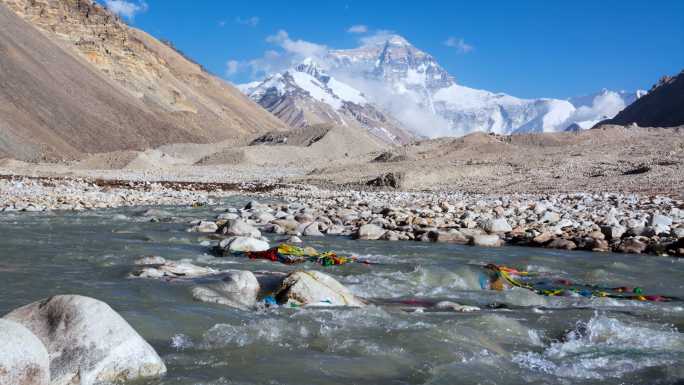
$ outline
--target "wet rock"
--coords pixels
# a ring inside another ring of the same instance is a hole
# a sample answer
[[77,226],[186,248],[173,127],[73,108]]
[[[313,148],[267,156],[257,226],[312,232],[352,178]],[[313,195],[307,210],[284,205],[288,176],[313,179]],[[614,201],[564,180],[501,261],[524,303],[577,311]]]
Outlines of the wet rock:
[[217,231],[218,227],[216,223],[215,222],[207,221],[201,221],[196,225],[187,230],[190,232],[213,233]]
[[15,385],[49,385],[50,379],[49,363],[50,361],[47,349],[44,345],[34,334],[21,324],[5,319],[0,319],[0,341],[2,341],[2,348],[0,348],[0,384]]
[[[128,277],[135,278],[162,279],[163,278],[189,278],[200,277],[217,274],[217,270],[207,267],[198,266],[190,263],[184,262],[165,261],[160,265],[155,264],[143,266],[133,271]],[[136,263],[141,265],[143,263]]]
[[134,261],[135,266],[136,265],[161,265],[167,263],[166,259],[160,256],[144,256]]
[[344,286],[330,276],[318,271],[298,271],[290,274],[284,279],[276,293],[276,298],[279,304],[293,305],[298,306],[344,306],[361,307],[366,305],[363,301],[355,296]]
[[298,223],[302,224],[306,224],[310,223],[314,221],[314,216],[308,213],[302,213],[295,215],[295,219]]
[[461,232],[455,229],[452,229],[446,232],[442,231],[432,231],[429,235],[432,240],[436,242],[445,243],[466,244],[470,244],[471,238],[465,235]]
[[230,220],[234,220],[239,218],[239,215],[235,213],[223,213],[216,216],[217,221],[218,220],[226,220],[224,221]]
[[345,233],[345,227],[341,225],[332,225],[326,230],[326,234],[329,235],[341,235]]
[[218,230],[221,234],[232,236],[244,236],[253,238],[257,238],[261,237],[261,232],[253,226],[239,219],[230,220],[225,224]]
[[624,253],[641,254],[646,250],[647,246],[646,244],[635,238],[629,238],[622,240],[617,250]]
[[262,227],[261,230],[264,233],[268,233],[281,235],[286,234],[286,231],[280,226],[276,224],[271,223]]
[[271,221],[271,223],[279,226],[284,229],[286,233],[290,234],[294,232],[297,232],[298,226],[299,228],[300,223],[295,220],[291,219],[276,219],[278,220]]
[[319,230],[319,228],[320,224],[318,222],[314,222],[306,226],[302,232],[303,236],[314,236],[321,237],[325,235]]
[[479,234],[473,237],[472,242],[475,246],[488,247],[498,247],[503,246],[504,242],[496,235]]
[[256,212],[252,217],[255,221],[262,224],[267,223],[271,221],[276,219],[275,216],[267,212]]
[[158,218],[168,218],[173,216],[173,214],[167,211],[159,209],[153,208],[152,208],[139,213],[139,215],[143,217]]
[[193,287],[192,292],[193,298],[203,302],[220,304],[226,306],[246,310],[252,308],[256,305],[258,295],[260,288],[259,283],[253,273],[248,271],[235,271],[230,273],[219,282],[208,285]]
[[448,301],[442,301],[437,303],[434,307],[437,309],[448,310],[458,312],[472,312],[481,310],[479,307],[473,306],[462,305],[454,302]]
[[365,224],[359,228],[357,234],[356,238],[363,240],[377,240],[381,238],[384,234],[385,230],[380,227],[376,225],[370,224]]
[[533,238],[533,242],[537,244],[541,245],[545,244],[550,241],[554,238],[553,234],[547,231],[546,231],[542,233]]
[[256,252],[268,250],[270,246],[268,242],[258,239],[247,237],[232,237],[221,242],[219,245],[224,251],[231,253],[252,252]]
[[303,242],[299,237],[295,236],[291,236],[291,237],[287,239],[286,243],[295,244],[303,243]]
[[167,372],[164,363],[151,346],[117,313],[105,303],[92,298],[74,295],[59,295],[36,302],[17,309],[8,314],[4,318],[21,324],[33,333],[47,349],[50,359],[50,384],[55,385],[68,385],[75,384],[86,385],[127,381],[159,376]]
[[556,238],[549,242],[545,247],[557,249],[572,250],[578,247],[577,246],[573,241],[561,238]]

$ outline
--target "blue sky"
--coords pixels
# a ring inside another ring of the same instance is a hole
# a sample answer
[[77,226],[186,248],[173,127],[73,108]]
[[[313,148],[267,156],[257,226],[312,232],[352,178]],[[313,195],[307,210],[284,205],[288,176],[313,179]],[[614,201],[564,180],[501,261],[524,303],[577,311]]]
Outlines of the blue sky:
[[[308,42],[332,48],[350,48],[358,46],[359,39],[382,30],[390,30],[405,37],[417,47],[431,54],[463,85],[524,97],[566,97],[591,93],[601,89],[628,90],[650,87],[662,75],[679,73],[684,67],[684,0],[494,1],[343,1],[274,1],[100,0],[116,7],[131,24],[159,38],[168,39],[184,52],[214,73],[234,82],[250,81],[251,71],[248,61],[260,58],[269,50],[283,51],[270,37],[285,30],[290,40],[304,45]],[[351,26],[365,26],[367,33],[352,33],[348,31]]]

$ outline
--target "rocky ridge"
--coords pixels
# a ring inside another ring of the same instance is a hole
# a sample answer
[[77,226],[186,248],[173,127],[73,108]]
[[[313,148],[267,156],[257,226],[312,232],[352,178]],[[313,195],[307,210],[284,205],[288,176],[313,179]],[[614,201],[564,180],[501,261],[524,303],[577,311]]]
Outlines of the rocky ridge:
[[7,106],[0,115],[0,154],[28,160],[72,158],[83,152],[93,153],[127,149],[144,149],[170,143],[203,143],[229,139],[236,140],[258,133],[286,128],[285,124],[242,95],[238,90],[207,72],[175,50],[144,32],[128,26],[96,2],[89,0],[1,0],[0,5],[0,63],[4,71],[0,75],[0,101]]

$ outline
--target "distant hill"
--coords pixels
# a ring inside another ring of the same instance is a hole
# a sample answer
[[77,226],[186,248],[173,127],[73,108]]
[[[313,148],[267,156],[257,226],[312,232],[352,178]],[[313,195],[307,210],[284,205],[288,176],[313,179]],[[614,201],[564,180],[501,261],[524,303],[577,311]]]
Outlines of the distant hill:
[[130,27],[92,0],[0,0],[0,157],[11,157],[24,160],[50,160],[76,157],[80,154],[121,150],[139,150],[170,143],[188,142],[201,143],[252,137],[256,134],[287,128],[284,123],[247,98],[234,87],[208,73],[174,49],[142,31]]
[[642,127],[672,127],[684,125],[684,70],[677,75],[672,77],[664,77],[645,95],[627,107],[613,118],[602,122],[600,124],[630,125],[634,123]]

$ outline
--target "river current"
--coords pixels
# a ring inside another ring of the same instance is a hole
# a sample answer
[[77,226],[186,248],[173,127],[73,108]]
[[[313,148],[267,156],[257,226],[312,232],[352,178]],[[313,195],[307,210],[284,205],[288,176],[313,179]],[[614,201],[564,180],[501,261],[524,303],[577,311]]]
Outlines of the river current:
[[[306,245],[359,256],[377,263],[372,265],[354,264],[334,267],[304,266],[327,272],[359,296],[372,300],[373,305],[363,308],[264,308],[254,311],[242,311],[192,300],[190,283],[127,278],[135,259],[146,254],[218,268],[284,272],[303,268],[241,258],[212,256],[206,235],[185,232],[191,219],[213,219],[215,208],[166,207],[174,215],[169,221],[153,222],[140,215],[141,207],[83,212],[0,214],[0,314],[54,294],[80,294],[103,300],[121,314],[160,354],[169,368],[167,376],[143,384],[617,384],[684,384],[684,301],[662,303],[619,300],[610,298],[544,297],[520,288],[501,292],[482,289],[482,266],[491,262],[538,272],[549,272],[574,281],[605,286],[638,286],[650,293],[684,298],[684,260],[660,257],[602,253],[571,252],[517,247],[490,249],[456,245],[413,242],[357,241],[343,237],[303,238]],[[482,307],[481,311],[470,313],[438,311],[414,305],[442,300]],[[226,200],[222,206],[242,207],[247,200],[237,197]]]

